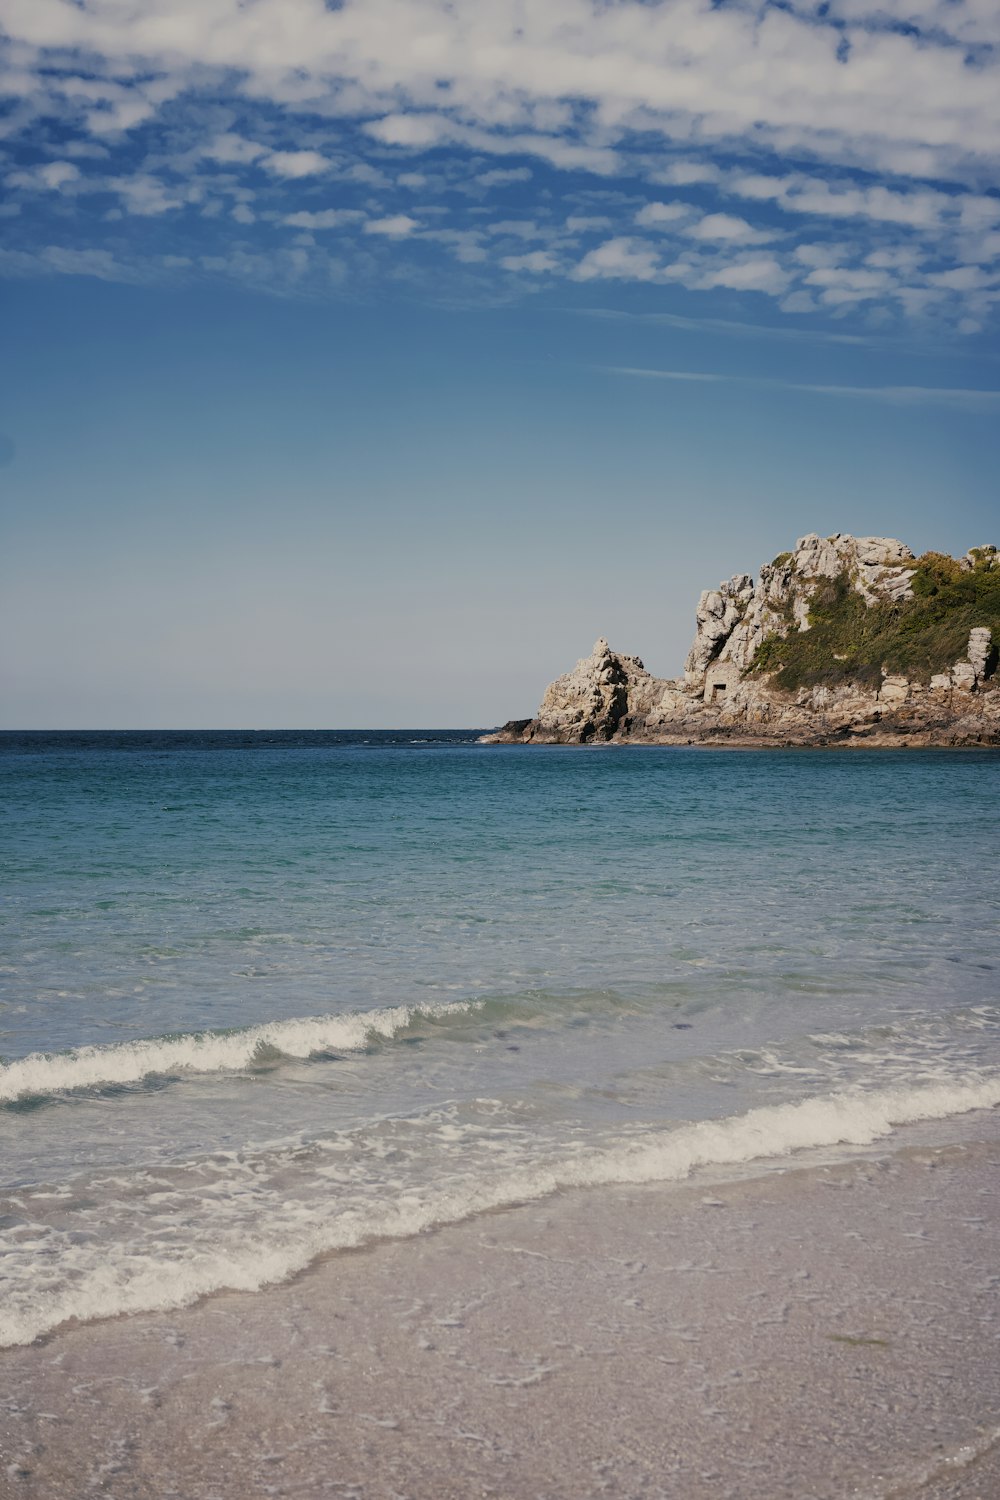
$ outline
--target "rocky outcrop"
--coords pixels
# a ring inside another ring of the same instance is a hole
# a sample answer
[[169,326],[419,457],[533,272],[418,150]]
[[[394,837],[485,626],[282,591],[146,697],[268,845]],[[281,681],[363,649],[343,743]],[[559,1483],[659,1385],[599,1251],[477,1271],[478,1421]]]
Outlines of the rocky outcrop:
[[840,534],[824,539],[812,533],[797,541],[794,552],[783,554],[761,569],[756,587],[750,575],[739,574],[700,596],[696,612],[696,636],[685,664],[685,679],[689,686],[704,685],[704,674],[713,661],[730,662],[742,673],[748,671],[765,637],[808,630],[810,604],[818,583],[846,576],[866,604],[911,597],[911,570],[904,565],[914,560],[912,551],[903,542],[888,538],[858,538]]
[[[522,724],[520,736],[577,742],[604,741],[629,735],[645,727],[668,722],[688,701],[676,685],[650,675],[639,658],[613,652],[605,639],[599,637],[590,656],[579,661],[571,672],[555,680],[546,691],[536,719]],[[504,725],[505,732],[515,729]]]
[[[548,687],[534,719],[513,721],[485,740],[489,742],[580,743],[638,741],[669,743],[822,745],[826,744],[1000,744],[1000,688],[996,684],[997,653],[989,626],[976,625],[969,636],[966,658],[922,681],[883,667],[880,680],[808,684],[792,694],[776,684],[775,673],[760,670],[761,648],[814,629],[813,610],[820,590],[853,591],[866,607],[896,605],[911,598],[916,559],[906,544],[891,538],[810,535],[760,570],[757,581],[742,573],[701,594],[695,612],[696,633],[680,679],[658,679],[648,672],[639,657],[617,653],[600,637],[591,654]],[[973,549],[950,569],[981,570],[1000,566],[995,547]]]

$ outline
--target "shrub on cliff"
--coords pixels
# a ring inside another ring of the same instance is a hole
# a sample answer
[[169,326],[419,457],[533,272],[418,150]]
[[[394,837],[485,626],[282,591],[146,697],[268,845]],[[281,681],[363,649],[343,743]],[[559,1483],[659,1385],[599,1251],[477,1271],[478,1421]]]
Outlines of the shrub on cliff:
[[977,625],[991,627],[995,641],[1000,641],[1000,569],[990,553],[975,554],[973,569],[963,569],[958,560],[929,551],[912,564],[912,598],[895,602],[885,601],[867,606],[846,575],[820,581],[811,599],[808,631],[768,636],[757,652],[751,671],[773,673],[774,685],[788,692],[819,685],[834,686],[853,682],[866,687],[877,686],[885,669],[925,683],[933,673],[947,671],[956,661],[964,659],[970,630]]

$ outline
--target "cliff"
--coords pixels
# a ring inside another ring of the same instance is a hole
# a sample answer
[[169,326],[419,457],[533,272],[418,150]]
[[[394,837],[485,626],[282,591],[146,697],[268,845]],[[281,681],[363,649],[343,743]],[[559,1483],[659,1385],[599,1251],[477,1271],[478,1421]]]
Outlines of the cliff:
[[510,722],[485,741],[496,743],[644,742],[767,745],[1000,745],[1000,697],[995,640],[1000,639],[1000,557],[995,546],[976,547],[959,560],[933,552],[918,558],[900,540],[836,535],[825,539],[812,534],[760,569],[757,579],[742,573],[701,594],[695,612],[696,632],[681,678],[654,678],[638,657],[614,652],[602,637],[573,670],[549,685],[535,718]]

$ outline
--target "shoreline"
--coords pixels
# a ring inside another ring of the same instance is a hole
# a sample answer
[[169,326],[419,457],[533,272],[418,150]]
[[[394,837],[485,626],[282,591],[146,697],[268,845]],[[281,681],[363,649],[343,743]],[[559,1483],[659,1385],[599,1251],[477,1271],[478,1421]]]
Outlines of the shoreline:
[[1000,1479],[1000,1377],[994,1244],[1000,1224],[1000,1111],[897,1129],[891,1140],[856,1153],[815,1153],[739,1174],[710,1169],[680,1184],[578,1189],[418,1235],[326,1257],[291,1281],[256,1293],[220,1293],[186,1309],[61,1329],[37,1344],[0,1353],[9,1398],[0,1415],[0,1493],[35,1500],[73,1500],[90,1488],[119,1500],[234,1500],[249,1493],[421,1500],[490,1494],[507,1500],[668,1497],[672,1500],[838,1500],[985,1500]]
[[837,738],[791,739],[742,735],[722,736],[707,735],[702,737],[629,735],[586,739],[524,738],[496,733],[480,737],[475,743],[484,746],[496,745],[550,748],[620,748],[624,747],[759,750],[917,750],[990,752],[1000,749],[1000,739],[945,741],[919,739],[912,735]]

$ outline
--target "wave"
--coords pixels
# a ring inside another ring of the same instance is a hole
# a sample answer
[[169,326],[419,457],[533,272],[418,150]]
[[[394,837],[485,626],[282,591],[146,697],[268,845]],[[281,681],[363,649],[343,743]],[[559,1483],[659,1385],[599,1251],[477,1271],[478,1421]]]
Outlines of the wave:
[[175,1072],[200,1073],[246,1070],[271,1051],[289,1057],[305,1058],[319,1053],[361,1051],[376,1038],[390,1039],[419,1018],[435,1019],[477,1011],[483,1002],[468,1001],[391,1007],[341,1015],[267,1022],[231,1032],[204,1032],[104,1045],[87,1045],[59,1054],[34,1053],[0,1067],[0,1103],[94,1087],[135,1084],[150,1076]]
[[[156,1245],[74,1244],[61,1281],[56,1264],[46,1261],[46,1288],[36,1285],[34,1263],[27,1265],[20,1296],[12,1297],[0,1322],[0,1346],[25,1344],[71,1320],[89,1321],[123,1314],[177,1309],[221,1290],[253,1291],[288,1279],[322,1255],[388,1238],[403,1239],[495,1209],[546,1197],[562,1189],[683,1180],[702,1166],[734,1166],[821,1147],[870,1145],[902,1125],[951,1116],[1000,1105],[1000,1077],[979,1074],[875,1091],[849,1090],[751,1110],[745,1114],[652,1131],[641,1138],[548,1153],[491,1171],[472,1170],[460,1145],[452,1162],[435,1162],[433,1182],[402,1192],[398,1181],[369,1184],[366,1198],[346,1203],[329,1191],[306,1203],[282,1192],[260,1194],[251,1204],[254,1232],[246,1233],[246,1223],[210,1238],[156,1255]],[[245,1213],[254,1188],[241,1176],[229,1188]]]

